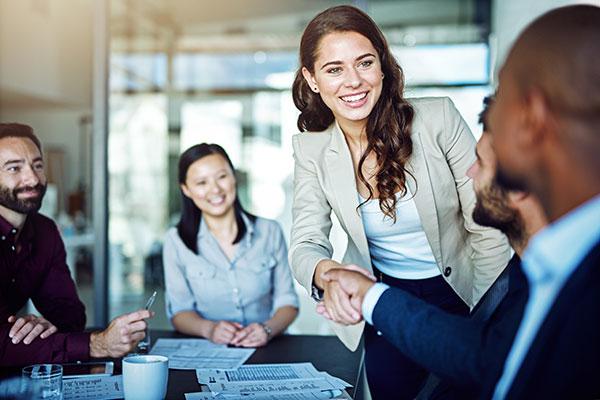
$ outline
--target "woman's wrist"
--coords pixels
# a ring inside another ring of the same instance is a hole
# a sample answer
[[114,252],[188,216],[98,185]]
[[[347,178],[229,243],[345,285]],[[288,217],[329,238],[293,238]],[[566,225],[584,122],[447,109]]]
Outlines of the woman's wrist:
[[208,320],[201,320],[200,323],[199,330],[200,336],[210,340],[213,334],[216,324],[215,322]]
[[317,263],[313,277],[313,285],[322,290],[325,288],[325,281],[321,280],[321,275],[331,269],[340,267],[339,263],[333,260],[329,259],[325,259],[320,261]]
[[268,342],[274,335],[273,328],[269,325],[269,321],[267,321],[265,322],[260,324],[266,335]]
[[260,324],[264,327],[266,325],[271,331],[268,337],[269,340],[276,336],[283,333],[295,319],[298,313],[298,308],[290,305],[286,305],[277,309],[275,313],[272,318]]

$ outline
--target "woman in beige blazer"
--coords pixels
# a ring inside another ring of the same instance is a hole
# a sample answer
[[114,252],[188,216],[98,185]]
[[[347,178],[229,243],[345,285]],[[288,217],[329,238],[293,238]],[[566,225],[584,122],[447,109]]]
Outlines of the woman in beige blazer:
[[[448,98],[405,99],[403,75],[378,27],[365,13],[351,6],[337,6],[329,9],[316,16],[305,29],[300,46],[300,67],[293,85],[294,102],[300,111],[298,126],[302,133],[293,138],[295,165],[293,219],[290,253],[290,263],[296,278],[315,298],[322,299],[337,335],[352,350],[357,348],[364,325],[357,310],[352,309],[348,297],[335,282],[324,282],[320,276],[331,268],[349,268],[375,275],[386,283],[403,289],[450,312],[465,313],[476,303],[508,262],[510,250],[507,242],[500,232],[475,225],[471,215],[475,201],[472,183],[465,173],[475,158],[475,140],[458,112]],[[414,398],[426,376],[425,371],[405,357],[368,325],[365,330],[366,371],[373,398]],[[342,264],[331,260],[332,248],[329,238],[332,210],[349,238]]]

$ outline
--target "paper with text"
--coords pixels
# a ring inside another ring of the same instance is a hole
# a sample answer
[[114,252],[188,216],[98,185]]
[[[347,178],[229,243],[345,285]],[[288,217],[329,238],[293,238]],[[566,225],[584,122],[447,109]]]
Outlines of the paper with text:
[[341,399],[351,400],[351,398],[346,391],[336,390],[337,391],[319,392],[304,392],[280,394],[255,394],[233,395],[228,395],[220,394],[214,395],[210,392],[185,393],[185,400],[232,400],[236,399],[255,400],[312,400]]
[[318,377],[321,373],[310,363],[290,363],[288,364],[259,364],[245,365],[233,371],[228,371],[216,369],[211,369],[197,370],[196,373],[199,383],[207,384],[212,383],[240,382],[247,381],[256,381],[313,378]]
[[168,356],[169,360],[169,369],[220,369],[225,370],[236,369],[244,363],[254,353],[255,349],[251,348],[229,348],[225,345],[221,345],[215,344],[205,339],[170,339],[160,338],[155,344],[149,354]]
[[231,395],[277,395],[304,392],[316,392],[340,390],[352,386],[338,378],[332,376],[324,372],[317,371],[311,363],[294,363],[292,364],[267,364],[245,365],[234,371],[212,370],[197,370],[196,373],[199,383],[207,385],[209,390],[214,394]]
[[103,400],[122,399],[124,395],[122,383],[122,375],[102,376],[91,376],[87,377],[63,379],[63,396],[64,400]]

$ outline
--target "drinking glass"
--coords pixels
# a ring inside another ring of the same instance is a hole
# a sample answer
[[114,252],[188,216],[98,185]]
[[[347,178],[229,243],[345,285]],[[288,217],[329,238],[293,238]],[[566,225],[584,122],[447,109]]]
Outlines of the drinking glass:
[[31,388],[34,393],[38,393],[36,399],[53,400],[63,400],[63,390],[62,379],[63,371],[61,365],[53,364],[36,364],[22,368],[22,375],[24,383],[27,387]]
[[21,400],[26,400],[35,399],[39,398],[39,392],[33,386],[26,384],[30,382],[19,376],[0,380],[0,399]]

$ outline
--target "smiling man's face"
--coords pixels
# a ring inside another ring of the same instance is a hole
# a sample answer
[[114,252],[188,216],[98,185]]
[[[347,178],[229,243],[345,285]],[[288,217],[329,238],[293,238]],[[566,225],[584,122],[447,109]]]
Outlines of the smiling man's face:
[[0,138],[0,207],[22,214],[38,211],[41,206],[47,183],[42,156],[38,148],[33,141],[27,138],[15,137]]

